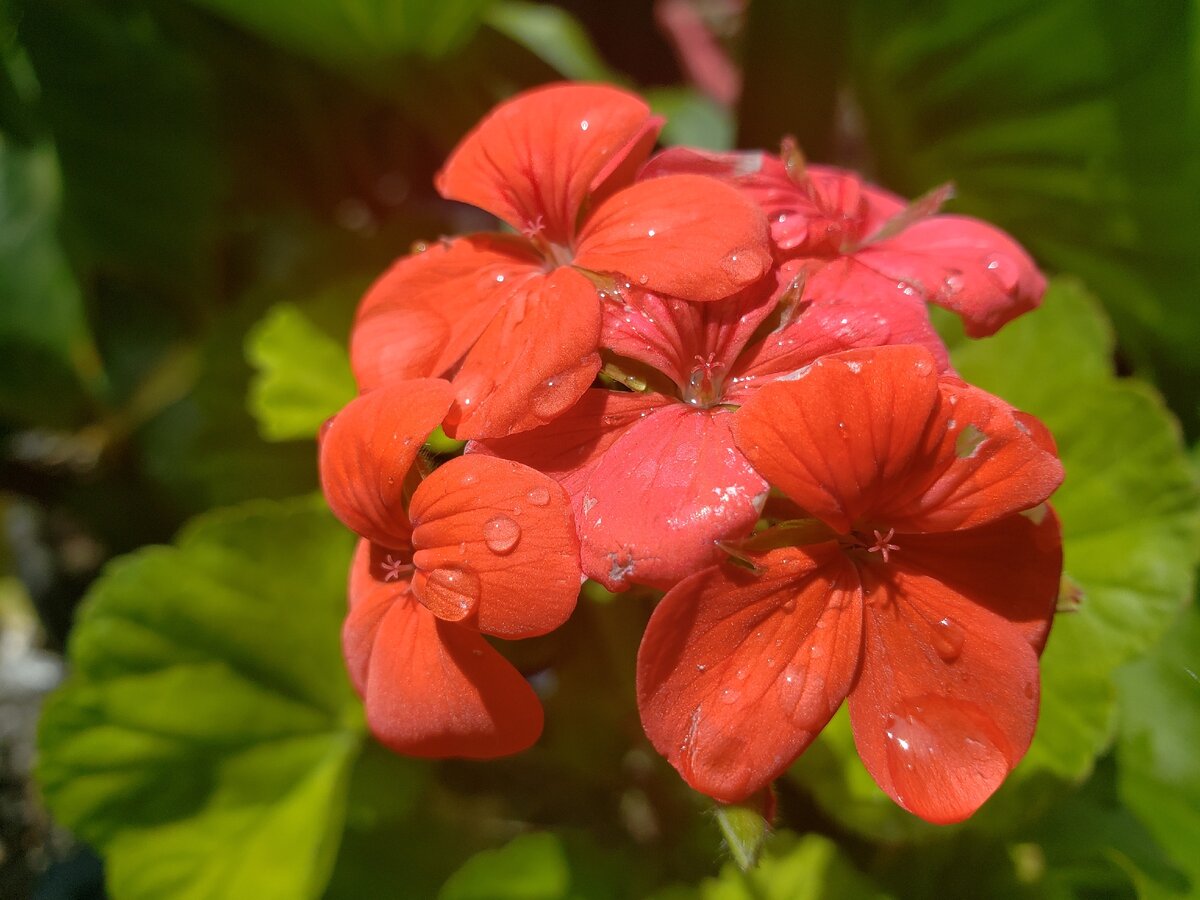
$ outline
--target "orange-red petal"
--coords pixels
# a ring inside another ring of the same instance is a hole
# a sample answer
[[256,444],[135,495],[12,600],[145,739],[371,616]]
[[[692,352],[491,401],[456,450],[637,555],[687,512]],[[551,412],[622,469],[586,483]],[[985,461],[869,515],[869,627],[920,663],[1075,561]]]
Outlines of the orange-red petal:
[[498,235],[479,234],[434,244],[425,250],[400,259],[372,285],[360,305],[351,338],[351,362],[361,390],[368,390],[397,379],[445,375],[460,361],[496,315],[535,273],[539,273],[542,261],[526,240]]
[[642,181],[623,189],[599,205],[586,221],[578,242],[574,264],[589,271],[621,274],[632,283],[652,292],[694,301],[711,301],[729,297],[765,276],[772,264],[764,214],[737,190],[713,179],[692,175],[678,175]]
[[407,593],[392,603],[379,620],[369,661],[364,696],[368,726],[384,745],[407,756],[489,758],[520,752],[533,744],[541,733],[544,715],[537,696],[518,671],[476,632],[439,619]]
[[453,398],[450,383],[437,379],[418,379],[396,383],[357,397],[338,413],[324,430],[319,453],[320,476],[325,496],[333,512],[353,531],[380,545],[395,548],[407,547],[411,530],[404,506],[404,480],[428,434],[441,422]]
[[928,481],[935,451],[925,445],[926,428],[940,401],[935,359],[923,348],[897,346],[851,351],[821,358],[788,381],[777,381],[756,391],[734,415],[733,430],[737,445],[768,482],[838,532],[847,533],[865,519],[872,520],[876,511],[917,493]]
[[532,276],[501,308],[466,357],[454,380],[456,399],[447,419],[447,432],[460,439],[501,437],[548,423],[572,407],[591,384],[601,364],[597,349],[600,332],[600,311],[595,289],[585,277],[569,268],[559,268],[544,276]]
[[439,618],[461,622],[484,633],[511,638],[531,637],[549,632],[567,620],[574,608],[581,581],[578,544],[568,498],[560,485],[548,476],[515,462],[479,455],[452,459],[427,478],[415,492],[410,508],[413,524],[413,593]]
[[1036,725],[1039,691],[1037,655],[1032,638],[1045,633],[1057,591],[1061,559],[1056,540],[1056,526],[1037,526],[1020,516],[970,532],[900,537],[887,567],[868,566],[863,577],[867,596],[862,669],[849,701],[858,754],[880,787],[904,808],[934,823],[952,823],[970,816],[998,787],[1027,750]]
[[652,743],[695,789],[724,802],[738,802],[761,788],[783,772],[807,746],[841,704],[856,674],[862,639],[862,603],[857,572],[835,544],[776,550],[758,560],[763,572],[713,568],[691,576],[669,592],[650,618],[638,657],[638,698],[643,725]]
[[538,232],[554,244],[569,245],[583,204],[598,175],[619,166],[622,158],[636,151],[649,152],[645,142],[638,140],[650,115],[648,106],[638,97],[616,88],[599,85],[558,84],[527,91],[494,108],[457,146],[434,181],[439,192],[446,198],[466,202],[491,212],[520,231]]

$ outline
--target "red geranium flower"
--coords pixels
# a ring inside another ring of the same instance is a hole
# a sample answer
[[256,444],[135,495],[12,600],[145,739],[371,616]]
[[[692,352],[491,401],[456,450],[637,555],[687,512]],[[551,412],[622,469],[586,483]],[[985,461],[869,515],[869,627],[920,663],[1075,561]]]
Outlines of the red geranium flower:
[[446,381],[425,378],[382,387],[352,401],[327,426],[320,445],[320,476],[329,505],[342,521],[362,536],[350,577],[350,609],[343,635],[346,660],[354,687],[364,698],[369,727],[386,746],[410,755],[490,757],[516,752],[532,745],[542,730],[542,708],[530,685],[481,635],[518,639],[543,634],[563,624],[574,608],[580,582],[577,541],[566,495],[553,479],[515,463],[483,457],[453,459],[421,481],[414,465],[423,441],[450,408],[454,391]]
[[660,123],[639,98],[607,86],[559,85],[533,90],[497,107],[457,147],[436,179],[441,195],[486,209],[512,226],[520,234],[481,234],[446,241],[400,261],[371,288],[361,306],[352,339],[352,362],[364,391],[394,379],[453,373],[455,400],[447,420],[447,431],[460,438],[495,437],[532,428],[552,420],[576,402],[597,374],[601,315],[592,273],[614,274],[662,294],[704,301],[728,297],[767,273],[772,261],[763,213],[739,191],[702,176],[683,174],[632,184],[634,173],[652,148]]
[[761,152],[711,153],[675,147],[656,156],[645,166],[640,178],[675,177],[682,173],[708,175],[739,187],[765,211],[779,257],[804,262],[808,300],[851,293],[875,299],[881,310],[912,302],[939,304],[961,316],[970,337],[989,336],[1011,319],[1039,305],[1047,284],[1031,258],[1009,235],[985,222],[966,216],[937,214],[941,203],[951,195],[948,188],[938,189],[910,204],[893,194],[863,182],[856,173],[827,166],[805,166],[797,151],[786,149],[782,159]]
[[891,347],[825,356],[793,381],[768,385],[751,396],[732,419],[737,444],[760,473],[795,504],[794,520],[748,540],[743,552],[755,571],[726,566],[698,573],[671,589],[650,619],[639,656],[638,689],[642,721],[651,740],[692,786],[722,801],[739,801],[778,777],[812,740],[848,695],[857,750],[878,785],[903,807],[933,822],[954,822],[972,814],[1023,756],[1033,736],[1039,693],[1037,658],[1048,631],[1061,573],[1061,542],[1056,517],[1043,503],[1063,478],[1051,439],[1039,422],[952,375],[938,375],[933,357],[921,347]]
[[577,405],[550,424],[525,433],[469,445],[469,452],[487,452],[526,463],[557,478],[571,495],[580,536],[583,572],[612,590],[623,590],[633,583],[666,589],[722,557],[716,542],[746,536],[755,525],[767,494],[767,484],[734,443],[730,430],[731,406],[744,402],[759,386],[789,376],[826,353],[892,343],[921,343],[937,356],[940,369],[948,365],[944,348],[931,326],[923,304],[908,304],[882,313],[874,299],[848,295],[822,298],[796,309],[791,266],[786,264],[779,274],[784,286],[762,283],[733,298],[701,305],[659,296],[625,285],[607,297],[602,345],[620,358],[618,365],[641,372],[656,389],[638,393],[591,389]]

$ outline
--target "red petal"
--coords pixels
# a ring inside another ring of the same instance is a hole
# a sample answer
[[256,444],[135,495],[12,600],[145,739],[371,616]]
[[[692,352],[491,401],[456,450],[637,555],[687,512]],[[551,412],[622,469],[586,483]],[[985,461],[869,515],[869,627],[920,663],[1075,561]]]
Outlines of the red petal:
[[699,304],[631,288],[619,292],[603,305],[602,345],[617,354],[646,364],[671,378],[685,396],[691,388],[693,376],[707,374],[718,384],[725,380],[743,348],[760,323],[771,313],[776,303],[769,280],[764,280],[725,300]]
[[582,499],[588,477],[610,446],[632,425],[655,409],[673,402],[660,395],[589,389],[575,406],[558,418],[544,426],[504,438],[472,442],[467,447],[468,454],[486,454],[520,462],[548,475],[560,483],[571,497],[576,516],[580,516]]
[[881,520],[900,531],[944,531],[977,526],[1035,506],[1047,499],[1063,480],[1063,470],[1047,431],[1035,418],[1017,411],[1003,401],[950,375],[940,378],[940,400],[937,411],[930,421],[928,441],[937,457],[929,463],[926,486],[912,496],[896,498],[877,512]]
[[611,590],[622,590],[632,583],[668,588],[686,576],[719,560],[721,553],[713,541],[743,537],[753,529],[768,486],[733,445],[728,411],[696,409],[680,403],[662,407],[634,425],[611,446],[586,481],[579,524],[584,572]]
[[371,287],[361,303],[351,338],[351,360],[361,389],[368,390],[395,379],[445,375],[471,347],[498,312],[540,269],[542,262],[526,241],[498,235],[476,235],[433,245],[422,252],[400,259]]
[[543,711],[535,693],[520,673],[476,632],[439,620],[408,594],[392,604],[379,624],[370,658],[365,695],[368,726],[381,743],[402,754],[426,757],[492,758],[525,750],[536,741],[542,730]]
[[578,241],[575,264],[594,272],[619,273],[646,290],[694,301],[710,301],[729,297],[767,274],[772,264],[763,212],[732,188],[701,176],[683,175],[638,182],[607,199],[589,216]]
[[449,383],[438,379],[418,379],[389,385],[354,399],[334,418],[323,433],[319,454],[321,483],[333,513],[355,532],[385,547],[400,548],[407,547],[411,528],[404,507],[404,481],[426,437],[442,420],[453,396]]
[[793,321],[746,349],[734,370],[726,398],[736,402],[757,386],[790,375],[821,356],[849,349],[899,344],[918,344],[933,353],[939,372],[949,368],[948,353],[930,321],[927,308],[920,297],[905,294],[895,283],[886,282],[851,259],[828,264],[809,272],[810,263],[790,262],[781,267],[781,278],[790,281],[793,276],[804,283],[800,311]]
[[900,498],[914,497],[928,482],[934,451],[926,446],[926,427],[938,404],[938,382],[933,358],[922,348],[904,346],[851,351],[819,359],[789,381],[766,385],[753,394],[734,416],[733,429],[737,444],[767,481],[837,532],[846,533]]
[[996,789],[1028,749],[1036,723],[1039,692],[1037,654],[1029,639],[1035,630],[1045,632],[1057,592],[1061,561],[1054,525],[1039,528],[1020,515],[973,532],[900,537],[890,565],[868,568],[881,579],[873,586],[864,572],[867,606],[862,670],[849,701],[858,753],[880,787],[905,808],[933,823],[952,823],[970,816]]
[[600,311],[595,289],[580,273],[561,267],[544,276],[532,277],[502,308],[468,354],[454,381],[456,402],[447,419],[447,432],[460,439],[504,436],[543,425],[569,410],[591,384],[601,365],[597,350],[600,332]]
[[427,478],[415,492],[410,508],[413,524],[414,565],[413,589],[416,597],[442,619],[462,620],[486,634],[515,638],[544,634],[564,623],[573,610],[581,582],[578,543],[566,493],[552,478],[517,463],[479,455],[452,459]]
[[567,246],[574,234],[579,212],[594,181],[639,149],[644,153],[650,149],[640,138],[650,114],[645,102],[628,93],[608,86],[559,84],[527,91],[496,107],[459,143],[434,181],[439,192],[447,198],[467,202],[491,212],[520,231],[541,231],[548,241]]
[[865,246],[855,254],[856,258],[889,282],[901,281],[911,284],[929,301],[956,312],[963,318],[968,336],[979,337],[990,335],[1013,318],[1040,305],[1047,283],[1029,255],[1010,237],[999,229],[975,219],[959,216],[938,215],[915,223],[893,238]]
[[862,642],[862,603],[857,572],[834,544],[778,550],[762,558],[763,572],[710,569],[688,578],[667,594],[649,621],[638,657],[638,698],[643,725],[652,743],[694,788],[724,802],[738,802],[768,784],[792,763],[840,706],[855,676]]

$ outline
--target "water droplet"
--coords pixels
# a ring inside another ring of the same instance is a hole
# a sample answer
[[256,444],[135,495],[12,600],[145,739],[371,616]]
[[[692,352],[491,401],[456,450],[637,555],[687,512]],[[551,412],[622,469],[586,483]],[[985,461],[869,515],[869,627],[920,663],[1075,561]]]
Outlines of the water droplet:
[[962,291],[964,284],[961,271],[956,270],[950,270],[943,282],[943,294],[947,296],[953,296]]
[[722,268],[726,274],[736,281],[747,283],[755,279],[761,272],[760,264],[755,254],[747,251],[740,251],[725,258],[722,262]]
[[934,649],[943,660],[949,663],[958,659],[961,654],[965,636],[963,628],[956,622],[947,616],[934,625],[934,637],[933,641]]
[[740,691],[727,687],[722,690],[720,694],[720,699],[723,703],[730,704],[737,702],[740,698]]
[[926,355],[920,355],[914,362],[913,367],[914,371],[917,375],[926,376],[930,375],[934,373],[934,369],[932,361]]
[[656,230],[652,228],[650,228],[647,233],[648,238],[649,237],[654,237],[656,234]]
[[1008,256],[993,255],[987,259],[986,268],[990,277],[1004,292],[1011,294],[1015,292],[1020,282],[1020,269]]
[[481,582],[478,576],[467,569],[455,567],[443,567],[434,570],[427,576],[421,598],[425,605],[440,618],[450,621],[458,621],[467,617],[478,603],[481,593]]
[[483,528],[485,542],[489,549],[498,554],[506,554],[512,551],[518,542],[521,535],[520,526],[514,521],[506,516],[500,515],[491,518],[486,521]]
[[478,481],[478,475],[474,472],[465,472],[460,480],[460,485],[463,487],[468,487],[474,484]]
[[495,277],[495,281],[498,283],[503,283],[505,280],[505,274],[497,274]]
[[648,283],[649,279],[649,275],[644,273],[639,276],[638,280],[639,284],[644,285]]
[[589,124],[588,120],[581,120],[580,125],[580,130],[586,132],[589,128]]
[[707,670],[707,665],[703,664],[697,664],[696,667],[697,671],[702,673]]
[[550,493],[546,488],[540,487],[531,489],[526,496],[529,503],[535,506],[544,507],[550,502]]
[[748,672],[745,668],[737,669],[736,676],[738,680],[744,680],[748,677]]

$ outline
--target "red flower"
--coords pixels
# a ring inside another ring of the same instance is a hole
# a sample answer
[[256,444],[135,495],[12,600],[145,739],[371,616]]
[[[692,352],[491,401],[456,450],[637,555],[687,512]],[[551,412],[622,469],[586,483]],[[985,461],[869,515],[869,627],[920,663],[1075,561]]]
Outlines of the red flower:
[[459,438],[495,437],[533,428],[554,419],[578,400],[599,369],[600,306],[591,273],[617,274],[659,293],[704,301],[727,297],[764,275],[772,263],[763,213],[737,191],[711,179],[686,173],[631,185],[634,173],[652,148],[660,123],[640,99],[617,89],[600,86],[557,85],[530,91],[496,108],[457,147],[436,179],[442,196],[480,206],[510,224],[520,235],[484,234],[449,240],[400,261],[371,288],[360,308],[352,340],[352,362],[364,391],[397,378],[453,374],[455,396],[446,429]]
[[782,258],[805,261],[807,299],[850,294],[873,298],[884,312],[899,305],[930,301],[962,316],[968,336],[989,336],[1011,319],[1039,305],[1047,283],[1027,253],[1005,232],[972,217],[936,214],[950,190],[938,189],[909,205],[895,195],[865,183],[854,173],[826,166],[805,166],[795,151],[780,159],[760,152],[715,154],[675,147],[651,159],[640,178],[675,177],[682,173],[708,175],[738,186],[766,212],[774,245]]
[[1046,637],[1061,575],[1061,542],[1056,518],[1043,503],[1063,477],[1051,439],[1039,422],[951,375],[938,375],[929,352],[916,347],[890,347],[825,356],[795,379],[758,390],[733,417],[736,442],[758,471],[811,519],[784,523],[748,541],[743,552],[756,571],[717,566],[686,579],[668,593],[650,620],[638,659],[638,693],[643,722],[650,739],[693,787],[723,801],[740,801],[784,772],[848,696],[857,748],[873,778],[899,805],[935,823],[966,818],[991,794],[1027,750],[1037,718],[1038,655]]
[[[823,355],[855,347],[921,342],[946,366],[945,348],[931,327],[923,304],[901,306],[885,316],[872,298],[830,297],[806,304],[802,313],[789,305],[790,266],[784,266],[782,291],[766,282],[727,300],[697,305],[624,286],[606,302],[603,345],[623,359],[646,366],[619,364],[655,379],[654,389],[641,394],[591,389],[575,407],[550,424],[525,433],[470,445],[469,452],[486,452],[521,461],[557,478],[571,495],[580,536],[583,572],[612,590],[624,590],[631,582],[667,589],[694,572],[718,562],[722,553],[715,543],[746,536],[760,517],[768,486],[735,445],[730,431],[731,405],[742,403],[761,385],[786,377]],[[776,325],[765,336],[752,340],[764,323]]]
[[365,699],[368,724],[383,744],[408,755],[490,757],[520,751],[534,742],[542,730],[542,709],[530,685],[481,635],[520,638],[543,634],[561,625],[573,611],[580,581],[576,537],[565,493],[551,478],[515,463],[483,457],[453,459],[419,482],[414,464],[425,437],[441,421],[453,399],[450,383],[426,378],[382,387],[350,402],[323,433],[320,452],[321,479],[327,500],[337,516],[362,537],[350,577],[350,610],[343,633],[346,660],[354,686]]

